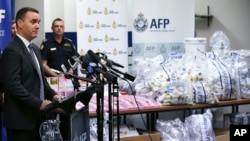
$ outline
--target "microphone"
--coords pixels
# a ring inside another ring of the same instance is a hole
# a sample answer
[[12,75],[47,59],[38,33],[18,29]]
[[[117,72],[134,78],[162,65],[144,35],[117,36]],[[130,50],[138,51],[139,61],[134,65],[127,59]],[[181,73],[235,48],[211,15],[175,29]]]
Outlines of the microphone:
[[89,54],[86,54],[84,57],[80,57],[80,61],[82,62],[81,65],[82,63],[82,68],[84,68],[89,76],[90,75],[97,73],[95,74],[99,74],[102,73],[105,78],[110,81],[112,81],[116,79],[116,78],[113,74],[108,71],[105,71],[98,67],[98,65],[97,65]]
[[57,70],[51,68],[50,70],[58,74],[63,73],[61,71]]
[[[88,54],[90,55],[84,55],[86,56],[86,60],[90,60],[86,62],[88,63],[82,63],[82,65],[86,68],[88,67],[90,62],[93,61],[98,64],[98,63],[102,65],[101,66],[105,68],[107,70],[105,71],[110,71],[114,74],[119,77],[122,77],[127,79],[131,81],[134,81],[135,79],[135,77],[131,75],[126,72],[124,73],[113,67],[111,66],[114,65],[120,67],[125,67],[111,60],[107,59],[106,63],[103,62],[106,62],[102,59],[91,50],[88,50]],[[122,74],[122,76],[119,75],[114,72],[116,72]],[[91,58],[93,59],[90,59]]]
[[[78,66],[78,62],[74,61],[71,60],[73,59],[68,59],[68,63],[72,69],[72,70],[76,70],[76,69]],[[70,63],[73,62],[74,62],[74,64]]]
[[119,70],[115,68],[112,68],[110,69],[118,73],[122,74],[122,76],[120,77],[125,78],[133,82],[135,79],[135,77],[131,75],[126,72],[124,73]]
[[68,79],[71,79],[71,76],[68,72],[64,64],[63,65],[62,63],[61,68],[63,71],[64,77]]
[[81,68],[85,70],[85,74],[86,73],[89,75],[94,74],[94,67],[98,66],[96,64],[95,62],[94,64],[94,62],[90,55],[88,54],[84,55],[86,56],[81,56],[80,59]]
[[100,64],[106,71],[109,71],[109,67],[106,66],[106,62],[97,55],[91,50],[88,50],[88,54],[93,58],[93,60],[96,64]]
[[77,57],[79,56],[72,56],[69,60],[68,58],[68,62],[72,69],[75,70],[77,69],[79,63],[80,64],[81,63],[80,58],[82,56]]
[[94,62],[92,58],[91,58],[89,54],[87,54],[85,55],[80,57],[80,62],[82,63],[80,63],[82,68],[87,69],[87,67],[88,67],[90,62]]
[[64,73],[67,73],[67,70],[64,64],[61,64],[61,67]]
[[71,75],[67,70],[64,64],[62,64],[61,67],[63,71],[64,77],[68,79],[74,78],[72,73]]
[[107,59],[108,63],[110,61],[112,65],[122,68],[124,68],[124,66],[116,62],[109,59]]
[[72,56],[72,59],[76,62],[80,63],[80,57],[82,56]]
[[[77,75],[72,74],[67,72],[66,67],[65,68],[64,64],[62,64],[61,67],[63,71],[64,72],[60,72],[64,74],[65,78],[69,79],[74,78],[74,79],[78,79],[89,82],[95,84],[96,84],[96,82],[83,77],[81,77]],[[58,70],[54,70],[54,69],[51,71],[56,71]]]

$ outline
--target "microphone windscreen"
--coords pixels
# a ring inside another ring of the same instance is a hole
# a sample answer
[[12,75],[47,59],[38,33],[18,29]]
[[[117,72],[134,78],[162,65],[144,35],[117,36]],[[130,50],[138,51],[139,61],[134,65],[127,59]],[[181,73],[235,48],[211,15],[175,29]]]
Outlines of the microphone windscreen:
[[111,69],[113,64],[112,61],[112,60],[107,59],[106,62],[106,66],[110,67]]
[[89,54],[84,55],[86,56],[81,56],[80,59],[81,63],[81,67],[85,69],[88,67],[90,62],[93,62],[93,60]]
[[88,50],[88,53],[92,58],[95,63],[99,63],[101,59],[98,55],[95,54],[92,50]]

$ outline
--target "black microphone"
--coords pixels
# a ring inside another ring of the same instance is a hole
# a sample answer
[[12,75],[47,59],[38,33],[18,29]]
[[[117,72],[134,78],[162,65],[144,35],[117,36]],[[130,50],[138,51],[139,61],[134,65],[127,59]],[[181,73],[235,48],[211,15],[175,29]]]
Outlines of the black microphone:
[[[102,59],[91,50],[88,50],[88,54],[92,57],[94,62],[98,64],[98,63],[102,65],[101,66],[105,68],[107,72],[108,71],[112,70],[117,72],[118,73],[122,74],[124,78],[129,79],[127,80],[134,81],[135,79],[135,77],[127,73],[124,73],[112,67],[112,65],[115,65],[112,63],[116,63],[114,64],[120,66],[124,67],[123,66],[111,60],[107,59],[106,64],[107,62],[107,65],[103,62],[106,62]],[[111,67],[106,66],[108,65],[109,65],[110,63]],[[120,75],[114,74],[118,76]]]
[[88,76],[94,74],[94,68],[92,67],[96,67],[96,62],[95,64],[92,58],[89,54],[87,54],[85,55],[80,57],[81,67],[81,68],[86,71],[83,73],[87,73]]
[[104,72],[102,69],[98,68],[94,68],[95,72],[103,74],[103,75],[108,81],[112,81],[112,82],[116,80],[118,78],[116,76],[109,71]]
[[109,61],[113,64],[112,65],[122,68],[124,68],[124,66],[112,60],[108,59],[106,60]]
[[109,67],[106,66],[108,65],[106,65],[104,60],[102,59],[91,50],[88,50],[88,54],[92,57],[93,61],[97,64],[99,64],[106,70],[104,71],[109,71]]
[[122,76],[120,77],[125,78],[133,82],[135,79],[135,77],[131,75],[126,72],[124,73],[119,70],[115,68],[112,68],[110,69],[118,73],[122,74]]
[[88,75],[97,74],[98,74],[102,73],[105,78],[109,81],[114,81],[116,78],[112,73],[108,71],[104,71],[104,70],[98,67],[98,66],[89,54],[84,55],[86,56],[80,57],[80,61],[83,63],[81,63],[82,65],[82,69],[83,67],[86,71]]
[[88,54],[85,55],[80,57],[81,65],[82,68],[86,69],[89,65],[90,62],[94,62],[90,55]]

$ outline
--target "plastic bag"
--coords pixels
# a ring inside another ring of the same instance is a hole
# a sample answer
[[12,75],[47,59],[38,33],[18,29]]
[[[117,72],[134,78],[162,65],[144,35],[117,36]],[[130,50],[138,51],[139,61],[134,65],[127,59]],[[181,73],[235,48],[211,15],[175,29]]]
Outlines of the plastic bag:
[[212,52],[213,50],[217,55],[221,56],[223,55],[225,50],[230,50],[231,48],[230,42],[229,38],[225,35],[223,31],[219,30],[217,30],[210,38],[210,47],[212,48]]
[[216,139],[212,124],[213,118],[213,116],[210,110],[208,110],[203,114],[192,115],[186,118],[185,119],[185,125],[189,132],[189,137],[190,141],[216,141]]
[[157,131],[159,131],[161,135],[162,141],[190,141],[189,139],[188,132],[182,121],[178,118],[174,120],[166,120],[168,121],[161,120],[157,120],[156,123],[156,127]]

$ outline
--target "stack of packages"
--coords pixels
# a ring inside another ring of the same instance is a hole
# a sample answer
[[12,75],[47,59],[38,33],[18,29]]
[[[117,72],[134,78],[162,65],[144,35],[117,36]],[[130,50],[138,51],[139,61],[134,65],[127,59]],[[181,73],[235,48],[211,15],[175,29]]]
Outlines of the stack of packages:
[[216,140],[215,135],[212,124],[212,120],[213,118],[212,114],[210,110],[207,110],[204,114],[200,114],[192,115],[188,117],[186,117],[184,122],[183,122],[178,118],[174,120],[157,120],[156,124],[156,128],[160,133],[161,135],[162,141],[214,141]]
[[241,99],[245,99],[250,97],[250,50],[231,50],[229,40],[225,34],[221,31],[216,31],[210,39],[210,46],[212,47],[212,51],[208,52],[201,51],[194,54],[185,54],[181,57],[178,58],[169,56],[165,58],[161,55],[151,58],[145,58],[136,60],[137,64],[136,66],[137,73],[135,81],[133,82],[135,94],[152,98],[165,105],[187,104],[202,103],[217,104],[219,101]]

